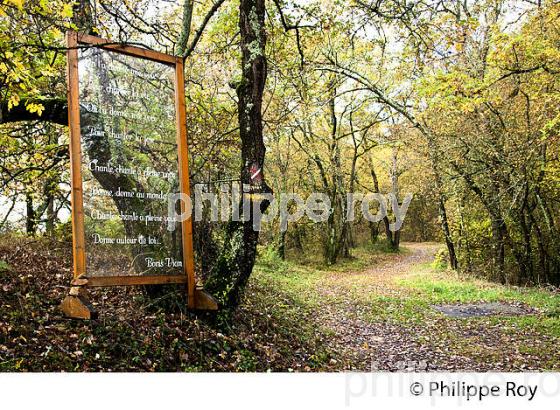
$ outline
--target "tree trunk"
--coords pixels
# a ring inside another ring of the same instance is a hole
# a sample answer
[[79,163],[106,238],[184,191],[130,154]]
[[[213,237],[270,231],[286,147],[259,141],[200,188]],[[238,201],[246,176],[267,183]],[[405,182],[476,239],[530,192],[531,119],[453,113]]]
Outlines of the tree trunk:
[[303,253],[304,252],[303,241],[305,238],[305,232],[302,232],[302,227],[298,225],[295,225],[295,232],[293,233],[294,247],[297,250],[301,253]]
[[286,230],[284,230],[280,232],[277,246],[277,252],[279,257],[283,260],[285,259],[285,246]]
[[[390,248],[394,249],[395,245],[393,233],[390,229],[390,223],[389,219],[387,215],[385,215],[382,220],[386,237],[386,241]],[[374,193],[380,193],[379,183],[377,175],[371,158],[369,158],[370,173],[372,178],[373,183]],[[375,223],[376,227],[375,228],[375,243],[377,240],[377,236],[379,233],[379,227],[378,223]],[[373,224],[369,225],[373,228]],[[373,236],[374,231],[372,231]],[[398,244],[397,247],[398,250]]]
[[[398,179],[398,148],[394,146],[392,151],[391,174],[391,178],[392,190],[398,202],[400,192],[399,188]],[[390,245],[393,250],[398,251],[400,243],[400,230],[396,230],[398,231],[392,232],[392,239]]]
[[372,244],[376,244],[378,242],[379,230],[379,222],[371,222],[370,220],[369,224],[370,230],[370,240]]
[[333,248],[330,263],[335,263],[339,256],[346,258],[350,257],[350,252],[348,244],[349,224],[346,217],[346,207],[345,202],[346,196],[346,192],[344,184],[344,179],[341,162],[341,155],[338,137],[338,123],[335,110],[337,90],[336,78],[333,78],[329,86],[331,95],[330,94],[329,107],[331,119],[331,165],[334,172],[333,179],[334,191],[332,200],[335,205],[335,211],[333,214],[333,236],[334,242],[330,244]]
[[[262,108],[263,93],[267,75],[267,63],[265,53],[266,38],[265,29],[265,0],[241,0],[239,7],[239,19],[242,77],[236,88],[238,99],[238,120],[242,148],[241,155],[243,165],[241,175],[244,196],[250,198],[252,211],[255,195],[273,192],[264,180],[263,172],[265,153],[265,147],[263,139]],[[217,292],[222,304],[235,307],[240,301],[240,297],[254,267],[259,231],[252,228],[255,215],[251,212],[244,222],[233,222],[229,224],[226,240],[218,262],[207,283],[207,287],[212,291]],[[269,204],[266,200],[261,203],[261,212],[265,211]]]
[[444,199],[442,194],[439,194],[438,208],[440,219],[441,224],[445,239],[451,268],[455,270],[458,269],[458,262],[457,257],[455,251],[455,246],[453,242],[448,222],[447,216]]
[[32,197],[30,193],[26,193],[26,234],[29,236],[34,236],[36,233],[36,228],[37,220]]

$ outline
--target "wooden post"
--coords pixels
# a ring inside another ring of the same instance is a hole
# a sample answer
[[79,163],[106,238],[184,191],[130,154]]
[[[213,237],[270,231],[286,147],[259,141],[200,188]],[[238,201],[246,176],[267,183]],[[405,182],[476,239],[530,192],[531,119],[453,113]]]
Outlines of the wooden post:
[[[177,135],[179,174],[181,192],[190,197],[190,182],[188,158],[188,150],[186,126],[185,92],[184,77],[184,66],[182,58],[177,57],[175,65],[176,111]],[[183,260],[185,272],[187,276],[187,285],[188,307],[192,309],[196,307],[195,298],[195,290],[196,282],[194,268],[194,260],[192,236],[192,208],[191,211],[191,216],[182,222],[182,240]],[[186,210],[186,204],[181,200],[181,212],[184,214]]]
[[70,136],[71,192],[72,226],[73,239],[74,279],[86,274],[85,240],[84,225],[83,198],[81,166],[81,144],[79,96],[77,33],[71,31],[67,33],[67,74],[68,82],[67,86],[68,94],[68,109]]
[[[81,172],[81,144],[78,67],[78,36],[76,32],[70,31],[66,33],[67,48],[67,89],[70,141],[71,191],[72,227],[73,239],[73,275],[74,281],[86,274],[85,240],[84,223],[82,177]],[[87,298],[85,290],[73,286],[69,293],[61,303],[60,308],[66,316],[81,319],[93,319],[98,315]]]

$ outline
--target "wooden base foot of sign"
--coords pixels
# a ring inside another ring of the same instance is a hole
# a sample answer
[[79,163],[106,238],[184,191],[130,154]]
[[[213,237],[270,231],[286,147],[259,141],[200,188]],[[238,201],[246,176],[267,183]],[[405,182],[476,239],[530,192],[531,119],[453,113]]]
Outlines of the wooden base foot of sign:
[[82,287],[72,286],[69,293],[64,299],[59,307],[66,317],[77,319],[89,320],[97,318],[97,312],[87,298],[87,291]]
[[210,310],[214,311],[218,310],[218,305],[216,299],[208,293],[202,288],[196,288],[194,293],[195,301],[195,309],[200,310]]

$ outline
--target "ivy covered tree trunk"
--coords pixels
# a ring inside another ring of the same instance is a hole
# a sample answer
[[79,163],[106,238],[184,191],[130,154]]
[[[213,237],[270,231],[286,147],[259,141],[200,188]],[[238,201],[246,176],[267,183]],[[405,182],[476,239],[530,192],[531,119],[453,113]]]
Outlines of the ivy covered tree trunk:
[[[239,303],[241,294],[251,274],[255,261],[259,231],[253,228],[253,201],[263,198],[259,195],[273,192],[264,180],[263,169],[266,148],[263,139],[262,102],[267,73],[267,63],[265,53],[266,38],[265,29],[265,0],[240,0],[239,16],[242,77],[236,88],[238,99],[238,115],[241,143],[241,154],[243,166],[241,170],[241,179],[244,198],[249,199],[251,212],[243,221],[230,223],[227,230],[225,243],[215,268],[207,281],[206,288],[214,294],[223,305],[234,306]],[[269,205],[268,200],[263,200],[260,207],[262,213]]]

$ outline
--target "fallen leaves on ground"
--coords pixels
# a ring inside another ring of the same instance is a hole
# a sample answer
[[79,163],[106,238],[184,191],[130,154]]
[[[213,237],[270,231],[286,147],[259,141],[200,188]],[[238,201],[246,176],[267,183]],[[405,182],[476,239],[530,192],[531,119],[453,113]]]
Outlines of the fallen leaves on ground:
[[[384,255],[368,269],[348,272],[325,271],[318,282],[310,286],[306,295],[296,295],[255,274],[251,281],[240,307],[233,312],[201,313],[186,312],[179,290],[171,286],[161,301],[147,297],[140,287],[94,289],[89,297],[99,311],[99,319],[89,322],[65,319],[57,308],[67,292],[71,274],[71,243],[46,239],[1,238],[0,251],[0,371],[338,371],[342,370],[381,371],[498,371],[559,370],[558,339],[495,317],[452,319],[424,306],[409,306],[416,315],[400,317],[412,290],[397,286],[394,279],[403,275],[419,264],[430,261],[438,245],[432,244],[407,244],[409,251],[402,254]],[[297,298],[314,296],[319,305],[301,303]]]

